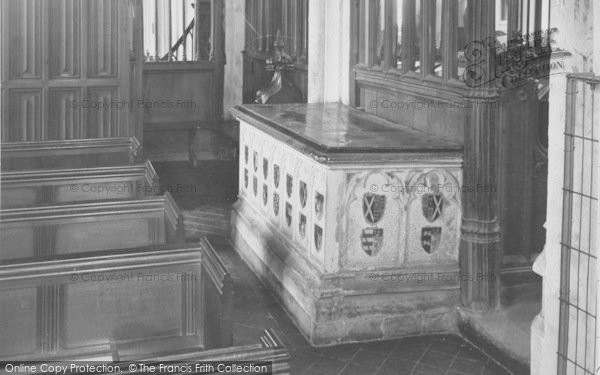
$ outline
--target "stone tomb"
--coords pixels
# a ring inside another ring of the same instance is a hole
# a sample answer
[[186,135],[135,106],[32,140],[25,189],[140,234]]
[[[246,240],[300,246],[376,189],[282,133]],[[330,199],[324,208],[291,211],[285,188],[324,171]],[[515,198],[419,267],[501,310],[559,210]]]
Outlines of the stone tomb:
[[232,216],[232,237],[237,250],[256,273],[272,287],[300,329],[315,346],[456,330],[455,310],[459,302],[459,281],[458,252],[461,216],[461,178],[462,146],[434,138],[406,127],[388,122],[339,104],[240,105],[231,111],[240,122],[239,198]]

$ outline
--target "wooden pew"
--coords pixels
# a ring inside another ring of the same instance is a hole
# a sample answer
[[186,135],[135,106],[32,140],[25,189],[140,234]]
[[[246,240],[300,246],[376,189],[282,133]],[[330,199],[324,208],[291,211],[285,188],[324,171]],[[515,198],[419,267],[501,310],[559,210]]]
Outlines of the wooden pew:
[[144,164],[138,164],[108,167],[14,171],[0,173],[1,201],[1,208],[29,207],[39,205],[58,203],[111,200],[137,199],[144,196],[157,194],[160,189],[158,182],[158,177],[151,163],[148,161]]
[[87,252],[172,243],[181,243],[185,241],[184,235],[183,218],[171,195],[167,192],[161,196],[146,197],[139,200],[109,201],[7,209],[0,210],[0,260],[36,258]]
[[135,137],[128,138],[123,137],[119,138],[102,138],[32,142],[18,142],[2,143],[0,152],[1,166],[2,172],[9,171],[38,170],[43,169],[56,169],[79,168],[133,164],[141,155],[141,145]]
[[[272,329],[267,329],[260,339],[260,343],[250,345],[234,346],[209,350],[196,349],[172,350],[165,353],[156,352],[147,357],[132,357],[126,351],[124,352],[117,346],[115,349],[119,360],[122,373],[129,374],[136,373],[129,370],[129,364],[134,363],[144,362],[150,365],[154,364],[167,363],[182,367],[186,364],[191,364],[211,362],[226,363],[244,362],[257,364],[262,363],[267,363],[271,364],[272,374],[290,374],[290,368],[289,364],[290,356],[287,350],[281,340]],[[188,372],[175,372],[172,374],[191,374]],[[204,374],[211,374],[211,372],[201,372]],[[197,372],[190,372],[193,374]]]
[[5,261],[0,264],[0,335],[0,360],[19,360],[83,358],[110,352],[107,348],[133,348],[138,358],[152,357],[153,353],[144,351],[142,343],[153,341],[152,352],[162,353],[226,347],[232,345],[232,280],[209,242],[202,238],[197,244],[168,245],[91,253],[80,253],[48,259],[35,259],[29,262]]

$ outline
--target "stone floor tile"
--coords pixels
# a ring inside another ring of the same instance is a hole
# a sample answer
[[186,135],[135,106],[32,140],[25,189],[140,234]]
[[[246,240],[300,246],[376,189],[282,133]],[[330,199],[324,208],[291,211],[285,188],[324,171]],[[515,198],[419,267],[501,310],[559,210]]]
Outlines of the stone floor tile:
[[372,374],[374,373],[374,369],[350,363],[340,372],[340,375],[361,375]]
[[349,344],[351,345],[340,345],[323,348],[320,349],[321,354],[328,357],[333,358],[344,360],[348,360],[352,359],[355,354],[359,349],[358,345]]
[[485,362],[463,358],[456,358],[450,367],[450,370],[470,374],[479,374],[482,370],[485,365]]
[[421,363],[414,368],[412,374],[415,375],[440,375],[444,374],[445,371],[438,368],[434,367]]
[[331,358],[326,357],[322,357],[308,369],[308,373],[312,374],[316,374],[331,375],[338,374],[347,364],[347,362]]
[[372,369],[376,369],[380,367],[387,358],[389,354],[387,353],[381,353],[359,349],[355,354],[351,360],[351,363],[371,368]]
[[450,367],[456,356],[445,353],[429,349],[425,354],[420,360],[419,362],[439,369],[446,370]]

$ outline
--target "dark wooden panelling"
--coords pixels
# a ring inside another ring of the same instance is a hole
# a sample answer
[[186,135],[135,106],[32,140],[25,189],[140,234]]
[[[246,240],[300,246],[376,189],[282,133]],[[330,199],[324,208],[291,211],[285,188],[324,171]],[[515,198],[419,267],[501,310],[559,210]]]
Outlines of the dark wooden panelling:
[[3,124],[3,135],[10,141],[41,140],[46,139],[43,124],[43,116],[42,89],[15,89],[8,90],[9,102],[8,106],[9,110],[8,117],[8,122]]
[[[140,96],[141,76],[139,67],[142,63],[140,43],[142,38],[138,26],[142,17],[131,17],[141,10],[141,0],[122,1],[114,0],[83,1],[78,0],[8,0],[0,3],[2,20],[2,47],[2,92],[1,104],[2,142],[32,141],[94,137],[128,136],[141,134],[141,114],[137,107],[132,105]],[[103,105],[111,109],[102,111],[93,109]],[[120,108],[115,108],[114,103],[123,103]]]
[[167,161],[187,161],[190,157],[189,152],[195,128],[209,128],[215,130],[219,129],[219,121],[222,111],[222,69],[217,62],[175,62],[173,63],[144,63],[143,86],[143,104],[145,149],[146,155],[150,160]]
[[2,303],[0,303],[0,317],[0,337],[11,337],[11,340],[0,340],[0,352],[7,356],[26,353],[35,353],[37,348],[37,333],[38,329],[37,318],[37,288],[19,288],[0,291],[2,295]]
[[81,139],[86,132],[82,127],[81,114],[82,110],[81,99],[81,88],[61,88],[57,89],[51,88],[49,91],[49,105],[50,107],[47,134],[47,139]]
[[458,96],[454,99],[439,98],[435,89],[418,94],[412,93],[408,90],[402,91],[388,90],[365,84],[359,95],[359,106],[365,109],[365,111],[399,124],[411,127],[428,134],[457,142],[462,143],[464,134],[464,125],[466,121],[466,110],[469,105],[462,97]]
[[67,322],[61,334],[65,349],[69,349],[115,342],[119,342],[156,337],[181,336],[182,303],[180,291],[182,287],[181,274],[194,274],[194,268],[181,266],[177,269],[151,268],[141,270],[97,272],[92,275],[82,275],[82,282],[65,285],[63,304],[64,308],[63,319]]
[[125,6],[119,9],[118,0],[95,0],[88,3],[87,42],[87,47],[88,75],[90,78],[103,77],[116,77],[119,73],[118,59],[120,53],[124,53],[129,51],[122,51],[119,47],[119,38],[124,38],[126,35],[120,35],[118,12],[127,12],[128,10]]
[[42,12],[43,0],[10,0],[6,2],[6,7],[3,11],[5,14],[7,10],[10,15],[6,20],[8,25],[9,51],[4,51],[3,55],[8,55],[9,64],[8,75],[9,79],[39,79],[42,75]]
[[[197,245],[166,246],[118,250],[101,254],[79,255],[21,263],[0,263],[0,312],[13,319],[0,321],[0,330],[4,337],[14,337],[0,343],[0,358],[60,358],[66,354],[103,348],[116,344],[126,359],[146,358],[183,349],[220,348],[231,344],[233,336],[206,336],[203,324],[220,325],[222,332],[231,332],[231,321],[222,320],[222,316],[231,316],[231,278],[225,270],[223,264],[206,240],[202,239]],[[207,305],[199,298],[186,298],[186,290],[209,291],[218,297],[210,302],[225,301],[221,306]],[[139,340],[150,340],[155,345],[145,346]],[[197,321],[197,325],[184,325],[185,321]]]
[[85,111],[88,112],[84,138],[101,138],[118,137],[126,134],[119,134],[120,130],[119,128],[120,118],[126,117],[128,111],[128,107],[122,107],[118,106],[120,95],[118,87],[90,87],[88,90],[88,99],[89,108]]
[[49,39],[49,74],[51,78],[75,78],[80,77],[81,71],[81,22],[82,18],[81,13],[81,0],[51,0],[53,4],[49,7],[50,15],[50,19],[54,21],[49,24],[50,34],[54,36]]

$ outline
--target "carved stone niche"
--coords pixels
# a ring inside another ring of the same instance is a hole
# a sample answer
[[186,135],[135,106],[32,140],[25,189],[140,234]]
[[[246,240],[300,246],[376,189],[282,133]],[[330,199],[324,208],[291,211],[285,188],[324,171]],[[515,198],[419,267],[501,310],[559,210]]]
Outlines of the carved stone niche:
[[267,87],[260,90],[256,93],[255,103],[260,104],[292,103],[301,102],[303,98],[300,89],[294,84],[289,75],[295,68],[291,57],[284,52],[284,43],[278,30],[275,42],[273,43],[274,50],[273,57],[266,60],[266,70],[274,73],[271,81]]

